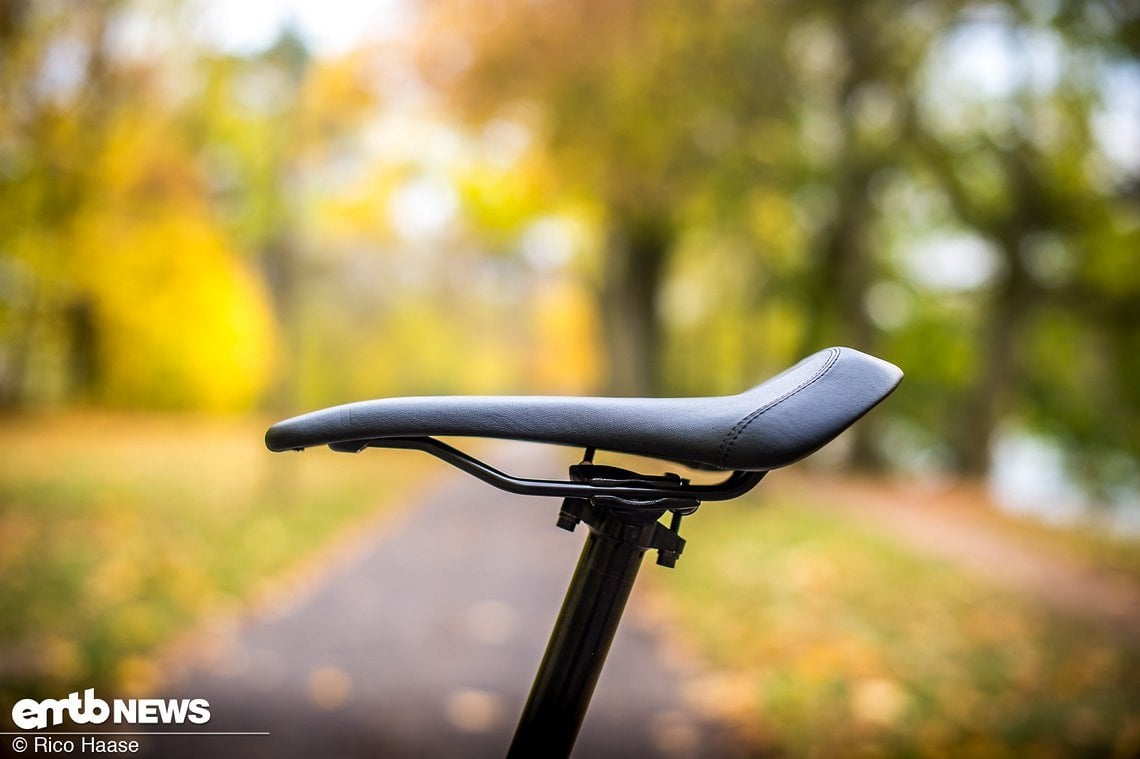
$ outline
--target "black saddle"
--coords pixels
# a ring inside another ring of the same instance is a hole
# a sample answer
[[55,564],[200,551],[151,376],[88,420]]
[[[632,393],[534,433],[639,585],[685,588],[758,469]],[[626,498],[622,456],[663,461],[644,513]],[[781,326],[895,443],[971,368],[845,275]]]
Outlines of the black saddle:
[[[659,565],[674,567],[687,542],[680,535],[681,519],[709,500],[728,500],[749,491],[772,469],[796,462],[826,444],[890,394],[903,375],[894,365],[849,348],[833,348],[814,354],[770,380],[735,396],[690,398],[410,397],[366,401],[329,408],[276,423],[266,433],[266,445],[275,452],[327,444],[335,451],[356,452],[370,447],[423,449],[507,492],[562,497],[557,526],[570,531],[583,522],[590,530],[508,756],[569,756],[644,553],[655,549]],[[507,475],[440,441],[433,436],[500,438],[585,447],[582,462],[571,466],[568,481],[525,479]],[[701,468],[732,471],[721,483],[695,484],[675,473],[648,475],[592,462],[598,448],[691,464]]]
[[534,396],[462,396],[389,398],[341,405],[281,421],[267,430],[266,445],[272,451],[298,450],[324,444],[342,452],[371,447],[425,447],[408,443],[438,436],[497,438],[601,449],[679,462],[706,469],[763,472],[797,462],[825,445],[890,394],[902,379],[900,368],[851,348],[831,348],[816,353],[769,380],[741,394],[720,397],[639,398]]

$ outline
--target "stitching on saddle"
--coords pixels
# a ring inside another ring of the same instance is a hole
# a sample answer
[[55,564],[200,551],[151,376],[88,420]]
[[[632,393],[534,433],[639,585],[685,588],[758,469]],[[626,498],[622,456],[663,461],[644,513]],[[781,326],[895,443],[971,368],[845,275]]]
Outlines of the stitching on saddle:
[[824,376],[835,364],[840,354],[840,349],[833,349],[827,361],[814,375],[781,397],[754,411],[736,423],[726,435],[719,448],[717,458],[717,466],[725,469],[725,462],[736,442],[743,434],[750,424],[766,412],[801,392]]

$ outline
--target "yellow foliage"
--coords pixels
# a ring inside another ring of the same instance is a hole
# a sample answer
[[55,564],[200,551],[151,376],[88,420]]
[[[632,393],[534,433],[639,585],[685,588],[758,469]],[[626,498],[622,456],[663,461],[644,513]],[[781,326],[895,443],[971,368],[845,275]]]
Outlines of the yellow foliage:
[[341,58],[317,62],[309,68],[298,97],[297,110],[300,117],[299,143],[309,147],[327,145],[331,138],[348,129],[358,120],[373,114],[376,106],[375,73],[372,62],[366,51],[356,51]]
[[93,176],[99,189],[100,207],[120,203],[124,212],[137,211],[139,204],[178,203],[181,208],[204,205],[202,176],[193,158],[170,121],[140,109],[119,114],[108,127],[106,136],[93,160]]
[[339,187],[336,193],[316,197],[311,204],[311,216],[325,247],[330,248],[341,245],[350,247],[355,244],[375,244],[376,239],[384,239],[391,236],[391,224],[386,211],[386,204],[393,193],[400,178],[399,172],[380,169],[371,171]]
[[251,407],[268,383],[276,349],[276,329],[263,286],[233,248],[209,208],[203,178],[190,151],[169,118],[128,108],[110,119],[98,150],[90,158],[90,185],[99,188],[75,212],[69,223],[33,241],[40,252],[37,270],[57,284],[60,300],[88,306],[89,345],[76,346],[94,358],[93,399],[121,406],[236,410]]
[[536,289],[534,315],[534,350],[531,360],[532,385],[544,392],[573,394],[588,391],[598,387],[601,371],[601,360],[599,355],[600,331],[593,301],[583,288],[566,279],[549,280]]
[[751,230],[759,243],[768,255],[769,264],[784,267],[794,264],[806,245],[801,228],[796,219],[792,202],[786,197],[786,193],[765,189],[758,189],[750,193],[748,218]]
[[201,215],[170,206],[133,217],[108,210],[86,215],[74,227],[76,255],[75,282],[92,299],[97,323],[97,349],[100,360],[99,390],[103,400],[116,405],[231,410],[250,408],[267,385],[274,362],[276,342],[275,329],[265,293],[258,280],[227,245],[221,234]]
[[[552,198],[558,196],[558,206],[577,213],[572,207],[574,199],[565,195],[545,156],[535,151],[519,147],[519,154],[509,158],[491,151],[463,166],[455,174],[456,187],[463,201],[466,215],[470,222],[485,235],[510,235],[538,217],[552,212]],[[519,129],[519,140],[530,140],[525,126],[516,123],[513,128]],[[502,165],[509,160],[509,166]]]

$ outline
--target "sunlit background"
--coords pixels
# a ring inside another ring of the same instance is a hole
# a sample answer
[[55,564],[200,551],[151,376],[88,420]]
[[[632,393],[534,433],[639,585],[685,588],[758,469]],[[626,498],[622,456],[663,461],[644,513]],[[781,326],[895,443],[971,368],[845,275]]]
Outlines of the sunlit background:
[[[694,395],[738,392],[826,345],[849,345],[891,360],[907,372],[901,390],[824,457],[834,480],[965,499],[1011,533],[1140,583],[1140,44],[1140,14],[1129,2],[752,2],[303,0],[0,0],[0,624],[0,682],[6,698],[96,680],[143,692],[162,678],[150,655],[195,621],[246,602],[255,588],[376,505],[367,472],[333,462],[280,465],[245,447],[272,417],[353,400],[402,394],[523,393]],[[883,674],[849,704],[887,704],[869,722],[914,741],[873,745],[935,755],[979,732],[978,754],[1052,745],[1059,755],[1133,755],[1140,750],[1137,647],[1116,640],[1096,646],[1101,691],[1075,717],[1054,701],[1010,734],[976,725],[999,685],[963,685],[944,699],[974,705],[947,718],[942,697]],[[810,700],[812,674],[793,698],[764,678],[737,715],[757,746],[802,749],[838,714]],[[1044,630],[1038,655],[1083,670],[1079,639],[1034,616],[1034,623],[965,621],[959,634],[983,647]],[[831,532],[820,526],[819,561],[792,576],[838,583]],[[1056,688],[1041,661],[1015,664],[1028,702]],[[724,651],[767,657],[710,634],[702,644],[725,670],[756,672],[757,663],[729,661]],[[711,559],[710,572],[753,588],[739,565]],[[244,548],[220,563],[203,560],[222,535]],[[905,617],[906,610],[854,596],[861,613]],[[778,544],[752,572],[781,576]],[[777,692],[804,712],[771,719]],[[807,524],[775,525],[797,542]],[[1066,682],[1078,707],[1086,687]],[[851,735],[823,742],[837,753]],[[730,603],[715,613],[743,620]],[[320,524],[306,514],[319,498]]]

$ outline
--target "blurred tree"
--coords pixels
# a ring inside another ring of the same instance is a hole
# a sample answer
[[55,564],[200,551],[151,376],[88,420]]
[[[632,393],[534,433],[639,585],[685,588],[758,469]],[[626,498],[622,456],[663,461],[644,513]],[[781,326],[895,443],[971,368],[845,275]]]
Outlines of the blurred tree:
[[[123,82],[108,63],[105,41],[116,2],[104,0],[70,8],[12,0],[0,2],[0,92],[4,106],[0,114],[0,280],[5,284],[0,297],[0,406],[19,403],[32,391],[30,386],[47,372],[41,347],[50,344],[58,355],[70,352],[82,393],[88,391],[96,372],[90,352],[95,330],[90,306],[81,295],[69,291],[64,277],[69,263],[62,237],[64,223],[80,208],[93,190],[87,158],[93,153]],[[67,319],[51,318],[66,313]]]
[[[182,114],[196,146],[200,163],[211,179],[211,198],[230,234],[256,261],[268,286],[277,320],[291,345],[298,343],[298,282],[300,275],[298,228],[299,210],[295,206],[297,164],[301,140],[299,124],[300,96],[309,65],[309,55],[295,31],[287,26],[274,44],[262,52],[245,56],[199,53],[204,82],[196,98],[184,106]],[[294,394],[292,383],[297,373],[283,366],[270,386],[268,405],[290,407]]]
[[268,383],[276,356],[276,332],[264,287],[216,219],[202,173],[175,117],[125,108],[116,113],[92,162],[91,179],[99,191],[64,224],[68,235],[60,243],[71,255],[66,274],[70,286],[90,304],[98,339],[90,349],[99,371],[90,399],[118,406],[229,410],[253,407]]
[[359,359],[352,367],[329,368],[353,345],[374,349],[370,334],[385,306],[373,290],[365,308],[351,308],[368,284],[367,277],[348,287],[329,272],[378,265],[373,259],[395,236],[382,211],[408,168],[386,157],[377,156],[369,143],[383,116],[381,81],[384,55],[367,47],[317,59],[307,50],[298,31],[287,25],[274,43],[262,51],[243,55],[200,52],[199,61],[206,85],[182,110],[198,149],[198,158],[213,180],[211,196],[226,227],[258,265],[271,292],[274,309],[288,346],[283,365],[268,392],[269,406],[294,409],[306,395],[309,403],[327,402],[331,389],[360,384],[375,394],[374,378],[360,378],[368,362]]
[[0,399],[5,405],[81,400],[125,405],[230,408],[247,407],[259,397],[274,357],[275,329],[264,309],[265,294],[218,223],[208,197],[206,179],[178,113],[178,89],[168,88],[165,67],[129,44],[131,22],[176,23],[175,5],[143,9],[107,0],[79,6],[7,3],[0,14],[5,40],[0,78],[6,105],[0,123],[0,282]]
[[[879,187],[890,174],[903,170],[907,157],[902,145],[903,122],[921,91],[922,63],[933,41],[950,23],[962,4],[953,0],[939,0],[908,4],[904,9],[891,2],[850,3],[833,0],[818,0],[798,5],[798,12],[787,29],[786,63],[795,74],[792,86],[792,121],[801,146],[800,156],[792,159],[786,190],[806,200],[808,233],[802,275],[789,284],[799,289],[806,324],[799,353],[805,354],[827,343],[840,343],[873,353],[880,351],[879,330],[867,305],[873,285],[891,276],[880,230],[891,223],[890,212],[879,200]],[[862,468],[880,468],[884,462],[876,445],[878,416],[854,428],[851,460]]]
[[553,170],[551,196],[560,193],[595,199],[601,206],[604,247],[599,290],[611,393],[652,393],[661,390],[662,322],[660,296],[687,207],[716,187],[722,213],[739,204],[764,164],[751,156],[772,150],[772,145],[741,137],[755,132],[757,124],[781,114],[784,74],[774,51],[778,29],[740,4],[720,3],[711,8],[680,2],[591,2],[575,3],[500,3],[492,11],[461,2],[442,5],[427,38],[421,66],[430,82],[446,91],[450,101],[474,119],[522,118]]
[[[994,437],[1007,422],[1029,424],[1074,443],[1090,470],[1100,458],[1133,473],[1108,451],[1136,457],[1136,362],[1131,356],[1137,330],[1134,276],[1136,173],[1108,157],[1103,132],[1105,98],[1135,78],[1137,11],[1113,2],[1059,5],[931,0],[912,4],[832,2],[693,5],[628,1],[619,3],[500,3],[490,9],[445,2],[430,23],[420,68],[468,119],[522,118],[551,167],[550,194],[576,194],[599,203],[606,239],[599,294],[613,392],[652,392],[660,388],[666,327],[688,347],[677,365],[705,356],[715,363],[788,344],[783,335],[746,336],[758,326],[798,332],[800,353],[832,342],[888,353],[912,375],[894,416],[907,417],[944,440],[943,465],[975,476],[987,471]],[[854,457],[865,466],[880,459],[874,426],[864,424],[855,439]],[[1063,328],[1087,335],[1078,344],[1052,345]],[[702,281],[672,285],[678,272]]]
[[[978,296],[976,322],[979,326],[971,381],[954,403],[960,409],[949,425],[957,469],[972,475],[988,471],[992,443],[1001,424],[1018,418],[1054,435],[1083,438],[1071,451],[1092,458],[1108,453],[1105,447],[1137,455],[1140,450],[1124,430],[1140,427],[1135,391],[1140,378],[1125,346],[1139,326],[1140,289],[1125,269],[1133,269],[1137,239],[1135,174],[1122,176],[1106,162],[1104,135],[1097,135],[1098,112],[1105,97],[1120,97],[1107,89],[1106,77],[1133,52],[1118,47],[1111,29],[1125,41],[1140,15],[1113,3],[1085,5],[1080,12],[1013,4],[972,8],[940,36],[942,48],[932,50],[932,64],[951,65],[946,51],[970,36],[987,41],[996,69],[990,73],[990,88],[939,94],[937,76],[909,115],[905,136],[959,223],[986,242],[994,258],[993,273]],[[1057,316],[1080,328],[1084,339],[1057,342],[1043,337],[1041,329],[1055,337]],[[1112,283],[1095,273],[1115,269]],[[1071,413],[1079,406],[1085,407],[1084,420]],[[1090,22],[1102,28],[1090,34]]]

